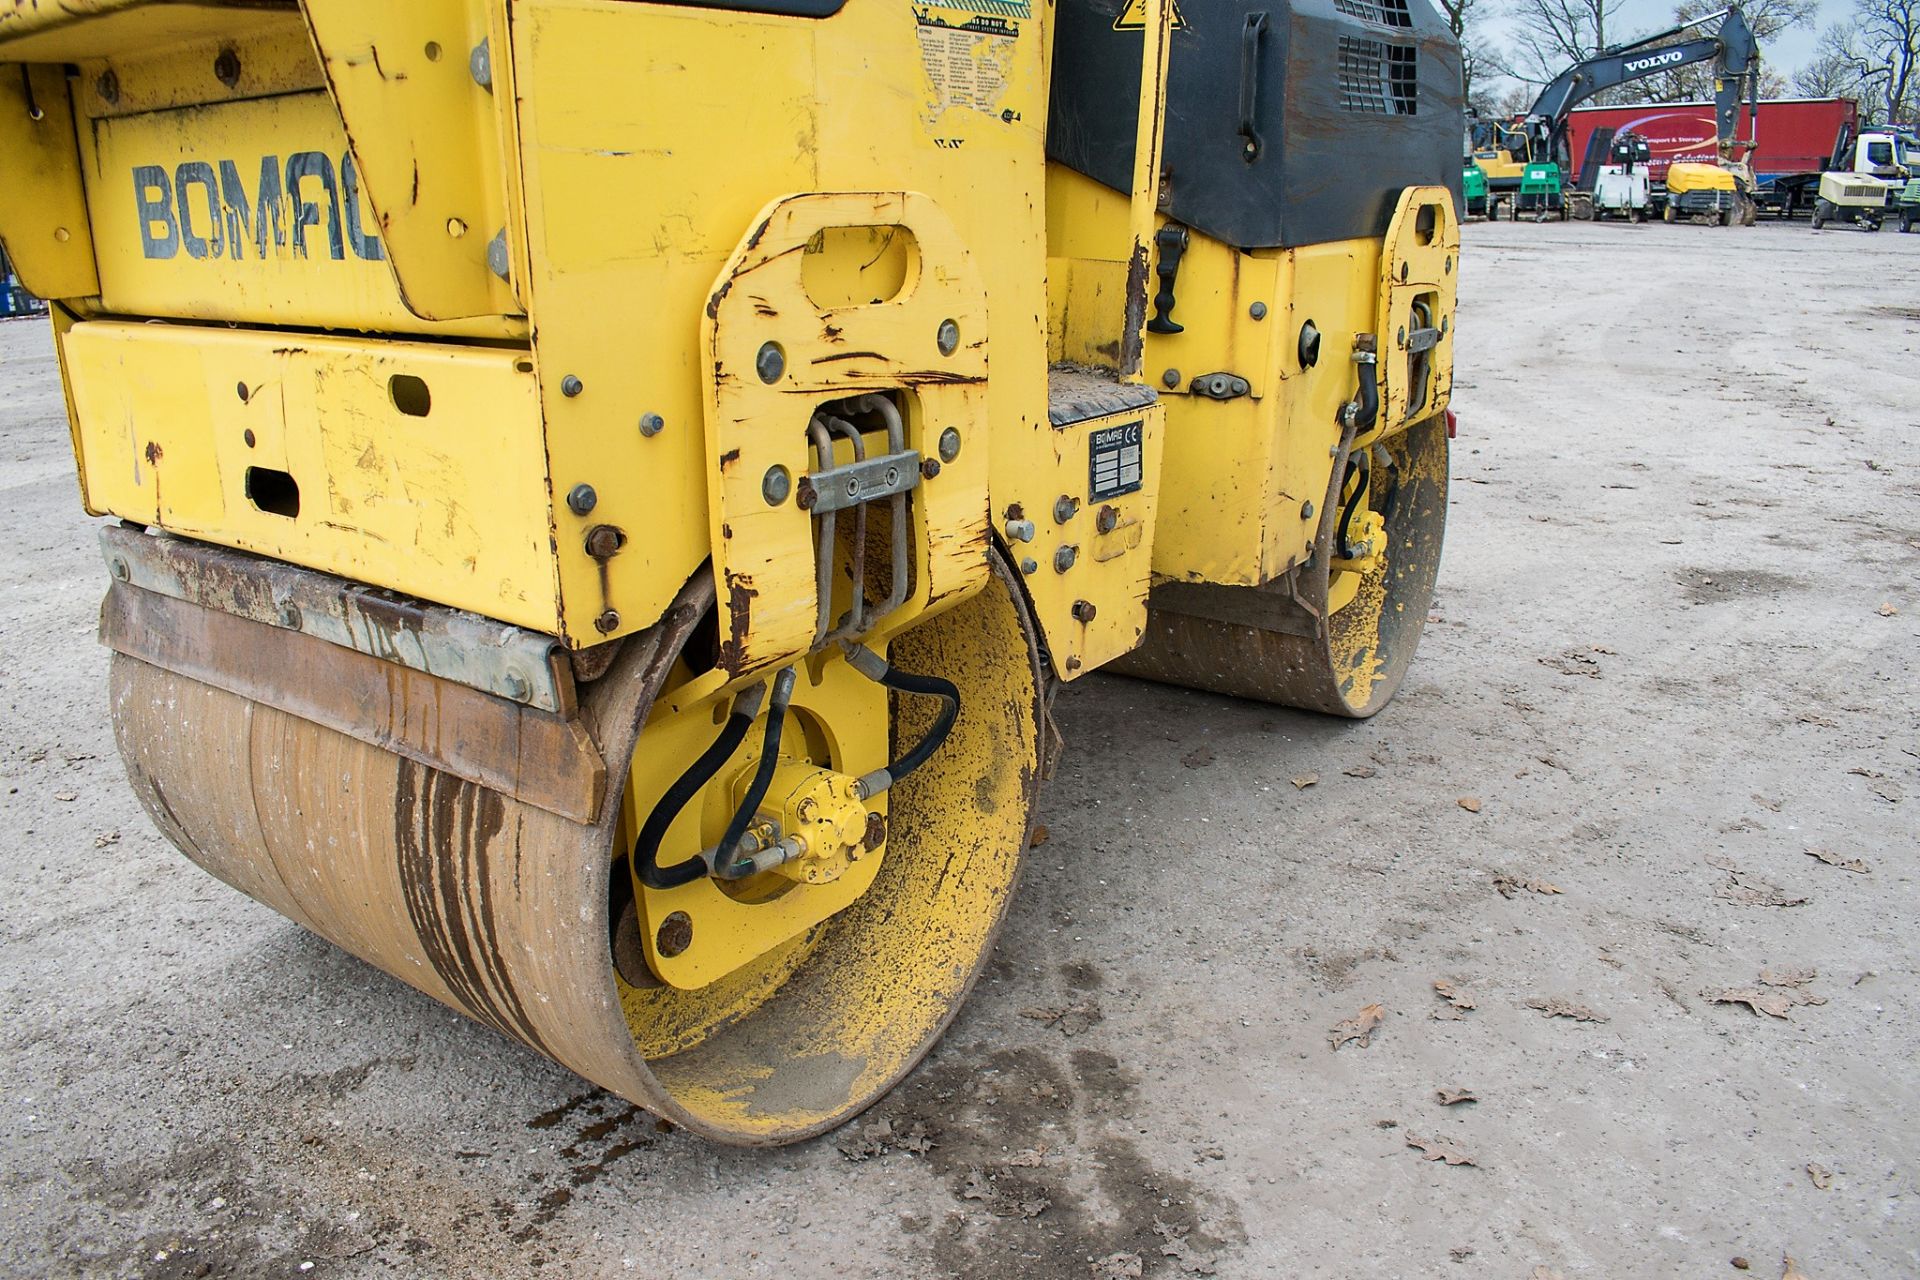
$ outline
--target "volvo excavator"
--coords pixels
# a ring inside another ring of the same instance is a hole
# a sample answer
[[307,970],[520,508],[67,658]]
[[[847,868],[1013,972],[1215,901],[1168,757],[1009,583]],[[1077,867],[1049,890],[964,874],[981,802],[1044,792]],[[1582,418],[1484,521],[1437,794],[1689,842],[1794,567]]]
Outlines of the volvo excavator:
[[[1751,198],[1754,177],[1745,162],[1755,140],[1738,138],[1742,99],[1747,100],[1749,128],[1757,119],[1760,61],[1757,39],[1737,5],[1574,62],[1544,87],[1525,116],[1511,121],[1475,120],[1469,134],[1470,164],[1481,170],[1491,203],[1506,199],[1514,217],[1526,206],[1542,217],[1549,212],[1592,218],[1592,193],[1563,190],[1571,171],[1567,125],[1572,109],[1600,92],[1666,71],[1709,61],[1714,62],[1718,165],[1673,165],[1681,170],[1673,200],[1657,191],[1654,203],[1664,214],[1727,213],[1750,225],[1756,210]],[[1707,34],[1687,35],[1711,27]]]
[[83,508],[98,519],[113,724],[130,783],[160,832],[211,875],[458,1011],[672,1122],[725,1144],[780,1145],[832,1128],[882,1096],[933,1044],[984,965],[1029,844],[1037,795],[1061,747],[1048,712],[1056,691],[1100,669],[1349,718],[1378,713],[1401,684],[1429,609],[1447,507],[1462,115],[1459,49],[1429,0],[1252,0],[1176,10],[1169,0],[67,0],[0,7],[0,239],[30,289],[49,300]]

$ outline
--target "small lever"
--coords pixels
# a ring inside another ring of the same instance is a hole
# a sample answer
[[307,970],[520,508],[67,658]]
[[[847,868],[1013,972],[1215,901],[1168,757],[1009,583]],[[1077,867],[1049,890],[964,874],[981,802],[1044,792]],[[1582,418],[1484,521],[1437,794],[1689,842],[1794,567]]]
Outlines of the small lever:
[[1176,304],[1175,286],[1181,258],[1189,242],[1188,228],[1170,223],[1160,228],[1155,237],[1159,255],[1156,270],[1160,287],[1154,298],[1155,315],[1146,323],[1148,332],[1165,335],[1182,333],[1185,327],[1172,320],[1171,313]]

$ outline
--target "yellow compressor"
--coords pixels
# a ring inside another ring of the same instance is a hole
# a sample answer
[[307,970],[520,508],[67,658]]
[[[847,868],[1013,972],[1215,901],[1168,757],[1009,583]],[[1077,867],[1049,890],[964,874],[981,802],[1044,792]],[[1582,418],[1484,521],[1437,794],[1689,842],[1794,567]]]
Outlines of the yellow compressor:
[[1024,0],[5,0],[0,12],[0,237],[28,287],[50,300],[84,505],[102,524],[114,723],[131,782],[159,829],[205,870],[358,956],[657,1114],[724,1142],[774,1144],[822,1132],[873,1102],[924,1055],[976,977],[1007,906],[1054,746],[1052,692],[1097,667],[1350,717],[1376,712],[1400,683],[1427,612],[1445,515],[1462,119],[1458,51],[1429,1]]

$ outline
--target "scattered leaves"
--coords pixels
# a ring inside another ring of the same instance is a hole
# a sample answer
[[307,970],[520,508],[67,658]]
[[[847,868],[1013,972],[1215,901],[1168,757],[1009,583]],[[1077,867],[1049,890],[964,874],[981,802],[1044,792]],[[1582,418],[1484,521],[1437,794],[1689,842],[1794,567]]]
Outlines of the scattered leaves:
[[1897,615],[1899,611],[1897,607],[1890,602],[1883,602],[1878,608],[1876,612],[1883,617],[1891,617]]
[[1826,728],[1838,728],[1838,722],[1828,717],[1815,712],[1808,711],[1799,713],[1797,718],[1800,722]]
[[1103,1014],[1098,1004],[1091,1001],[1083,1001],[1072,1005],[1060,1007],[1034,1007],[1021,1010],[1020,1016],[1042,1022],[1047,1028],[1059,1028],[1064,1035],[1071,1037],[1083,1033],[1091,1027],[1103,1021]]
[[1090,1267],[1091,1273],[1095,1280],[1136,1280],[1143,1275],[1143,1261],[1141,1255],[1134,1253],[1121,1253],[1117,1252],[1095,1261]]
[[1319,774],[1306,774],[1289,779],[1291,783],[1299,791],[1315,785],[1319,782]]
[[1349,767],[1343,770],[1345,776],[1363,779],[1376,777],[1378,772],[1374,767],[1362,764]]
[[122,833],[117,829],[110,832],[97,836],[94,843],[95,849],[103,849],[118,844],[122,838]]
[[1436,1090],[1436,1096],[1441,1106],[1452,1106],[1468,1103],[1474,1103],[1478,1101],[1477,1095],[1470,1090],[1464,1089],[1451,1089],[1443,1088]]
[[1020,1168],[1041,1167],[1052,1150],[1050,1144],[1042,1143],[1034,1147],[1017,1153],[1007,1161],[1009,1167]]
[[1036,824],[1031,831],[1029,838],[1029,848],[1038,848],[1046,844],[1050,837],[1050,830],[1046,824]]
[[1817,974],[1813,969],[1776,970],[1768,968],[1760,972],[1758,985],[1701,992],[1704,997],[1715,1003],[1746,1004],[1753,1012],[1781,1019],[1787,1019],[1792,1008],[1798,1005],[1824,1005],[1828,1000],[1805,989]]
[[1792,896],[1777,886],[1742,871],[1733,859],[1723,854],[1711,853],[1704,856],[1703,861],[1709,866],[1728,873],[1729,880],[1715,890],[1715,897],[1741,905],[1772,907],[1793,907],[1803,905],[1808,899],[1804,896]]
[[1457,799],[1458,806],[1470,813],[1480,813],[1482,806],[1480,799],[1474,796],[1463,796]]
[[1591,646],[1587,649],[1569,649],[1554,657],[1545,657],[1538,659],[1539,663],[1563,674],[1600,679],[1603,674],[1594,655],[1612,652],[1599,646]]
[[78,797],[77,793],[69,791],[56,792],[54,797],[57,801],[69,803],[76,801]]
[[1754,792],[1751,798],[1762,807],[1774,812],[1781,811],[1783,802],[1771,799]]
[[1857,858],[1849,858],[1833,851],[1822,848],[1810,847],[1805,850],[1807,855],[1813,857],[1826,864],[1860,874],[1870,874],[1870,867],[1864,860]]
[[1384,1006],[1376,1002],[1363,1007],[1356,1015],[1335,1025],[1328,1034],[1330,1047],[1336,1051],[1348,1042],[1353,1042],[1363,1049],[1369,1046],[1372,1033],[1384,1019]]
[[1198,1254],[1186,1239],[1191,1229],[1188,1225],[1164,1222],[1156,1217],[1152,1222],[1152,1231],[1162,1239],[1161,1251],[1163,1255],[1172,1259],[1181,1270],[1191,1274],[1206,1276],[1215,1274],[1216,1269],[1213,1263]]
[[1465,1012],[1477,1008],[1477,998],[1469,991],[1445,979],[1434,981],[1432,985],[1436,993],[1445,1003],[1443,1007],[1432,1011],[1431,1017],[1438,1020],[1464,1020]]
[[1575,1003],[1562,997],[1534,997],[1526,1002],[1527,1006],[1540,1012],[1547,1017],[1562,1017],[1581,1022],[1608,1022],[1609,1018],[1584,1005]]
[[1801,1270],[1796,1260],[1789,1255],[1783,1255],[1783,1271],[1782,1280],[1810,1280],[1806,1273]]
[[1212,764],[1215,759],[1215,754],[1211,748],[1203,745],[1184,755],[1181,759],[1181,763],[1188,768],[1199,768]]
[[881,1156],[895,1150],[923,1156],[934,1148],[938,1130],[917,1119],[904,1129],[898,1129],[890,1118],[879,1118],[858,1126],[837,1143],[837,1148],[848,1161],[861,1162]]
[[1419,1151],[1423,1159],[1431,1161],[1443,1161],[1448,1165],[1477,1166],[1477,1162],[1468,1154],[1449,1139],[1422,1137],[1409,1133],[1406,1138],[1406,1145]]
[[1827,1167],[1816,1162],[1809,1162],[1806,1166],[1806,1170],[1815,1188],[1823,1191],[1831,1189],[1833,1178],[1832,1171]]
[[1519,890],[1542,895],[1558,895],[1564,893],[1561,889],[1549,882],[1503,874],[1495,875],[1492,885],[1503,897],[1511,899]]
[[1883,779],[1874,781],[1868,782],[1868,790],[1888,803],[1897,804],[1905,797],[1901,788],[1895,783]]

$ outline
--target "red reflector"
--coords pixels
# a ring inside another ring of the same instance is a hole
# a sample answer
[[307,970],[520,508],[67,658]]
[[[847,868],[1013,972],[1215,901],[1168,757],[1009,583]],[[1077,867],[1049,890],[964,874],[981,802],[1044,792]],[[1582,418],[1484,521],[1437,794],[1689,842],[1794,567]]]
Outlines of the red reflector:
[[1449,440],[1456,438],[1457,432],[1457,417],[1453,409],[1449,408],[1445,411],[1445,417],[1447,436]]

